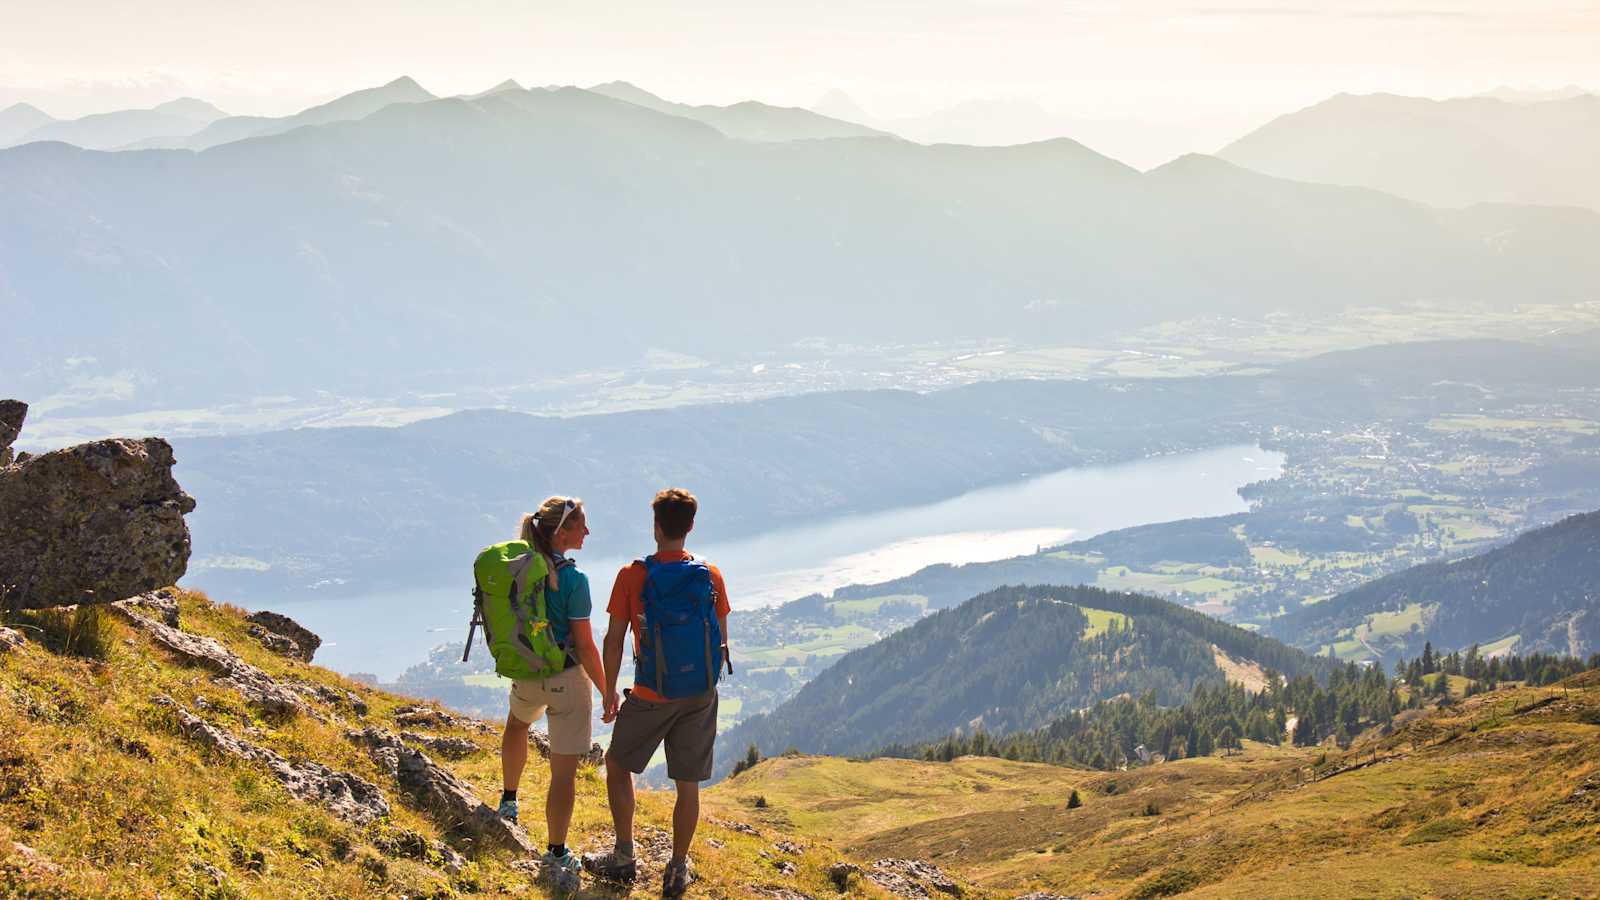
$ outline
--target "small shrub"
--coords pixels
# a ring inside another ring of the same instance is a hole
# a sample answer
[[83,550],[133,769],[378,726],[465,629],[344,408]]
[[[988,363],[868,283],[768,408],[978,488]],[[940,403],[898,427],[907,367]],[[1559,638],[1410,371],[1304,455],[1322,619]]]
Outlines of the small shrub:
[[1104,787],[1104,793],[1108,795],[1115,795],[1118,790],[1118,786],[1117,781],[1114,779],[1107,782]]
[[756,809],[764,809],[768,808],[768,800],[763,796],[757,796],[755,799],[753,804]]
[[109,616],[103,614],[98,606],[79,606],[75,608],[23,611],[10,615],[10,624],[24,631],[54,652],[62,654],[100,660],[109,658],[115,635]]
[[1075,809],[1079,808],[1084,804],[1078,791],[1075,788],[1071,793],[1067,805],[1067,809]]
[[1153,801],[1148,801],[1143,810],[1141,815],[1148,817],[1158,816],[1160,814],[1160,810],[1157,804]]

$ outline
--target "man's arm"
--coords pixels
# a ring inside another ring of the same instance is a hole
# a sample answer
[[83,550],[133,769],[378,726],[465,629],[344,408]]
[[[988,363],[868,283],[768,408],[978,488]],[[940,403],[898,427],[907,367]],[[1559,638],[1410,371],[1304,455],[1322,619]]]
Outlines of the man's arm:
[[609,722],[615,718],[617,703],[616,687],[622,662],[624,644],[629,623],[629,618],[612,614],[604,642],[604,689],[603,698],[606,705],[606,711],[602,721]]

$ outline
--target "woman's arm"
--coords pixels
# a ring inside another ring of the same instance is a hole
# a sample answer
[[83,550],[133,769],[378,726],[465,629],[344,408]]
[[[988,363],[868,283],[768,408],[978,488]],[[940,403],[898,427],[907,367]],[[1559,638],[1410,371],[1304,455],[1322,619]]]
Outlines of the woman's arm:
[[604,699],[605,674],[598,648],[593,637],[589,619],[575,619],[569,621],[569,635],[579,662],[593,684],[601,691]]

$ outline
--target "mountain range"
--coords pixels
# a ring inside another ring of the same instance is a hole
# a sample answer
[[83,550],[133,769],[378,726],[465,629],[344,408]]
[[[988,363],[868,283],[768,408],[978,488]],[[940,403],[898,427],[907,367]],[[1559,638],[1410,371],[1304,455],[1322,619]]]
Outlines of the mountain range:
[[1514,203],[1577,206],[1600,210],[1600,174],[1592,162],[1600,152],[1600,94],[1582,93],[1538,102],[1515,102],[1488,97],[1434,100],[1385,94],[1363,95],[1341,94],[1296,113],[1282,116],[1220,150],[1219,157],[1266,174],[1303,181],[1366,187],[1436,206],[1461,207],[1482,203]]
[[691,105],[668,101],[629,83],[617,81],[588,87],[589,91],[660,112],[704,122],[731,138],[758,141],[783,141],[843,137],[885,136],[883,132],[851,122],[828,117],[806,109],[774,106],[756,101],[746,101],[727,106]]
[[[501,91],[479,99],[431,99],[405,78],[386,86],[421,102],[391,102],[362,119],[342,122],[357,95],[265,126],[276,133],[193,152],[96,153],[50,142],[0,151],[0,202],[15,213],[0,224],[0,282],[17,325],[0,336],[0,348],[22,374],[16,392],[45,398],[73,379],[103,377],[174,404],[304,390],[357,390],[375,383],[433,392],[504,377],[504,355],[485,352],[486,324],[497,334],[539,334],[562,322],[542,366],[573,369],[635,359],[653,347],[709,355],[786,346],[801,338],[896,343],[988,336],[1056,342],[1193,314],[1254,315],[1435,299],[1510,303],[1588,299],[1600,283],[1600,214],[1512,206],[1440,211],[1366,190],[1281,181],[1209,157],[1188,157],[1143,174],[1066,139],[1008,148],[929,146],[874,136],[776,142],[733,139],[702,122],[574,88]],[[71,341],[78,364],[69,371],[49,348]],[[183,359],[140,347],[184,345]]]
[[[93,114],[70,120],[56,120],[25,104],[17,104],[0,114],[0,147],[39,141],[57,141],[88,149],[113,150],[150,141],[177,141],[226,117],[226,113],[204,101],[193,98],[180,98],[148,109],[124,110]],[[32,120],[33,127],[23,130],[17,125]]]

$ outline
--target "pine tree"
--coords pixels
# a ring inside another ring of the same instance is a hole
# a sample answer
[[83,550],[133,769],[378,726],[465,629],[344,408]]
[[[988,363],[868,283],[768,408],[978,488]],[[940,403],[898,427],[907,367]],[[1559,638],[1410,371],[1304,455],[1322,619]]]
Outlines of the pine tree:
[[1080,808],[1083,804],[1082,800],[1078,791],[1074,788],[1071,792],[1067,805],[1067,809],[1075,809]]

